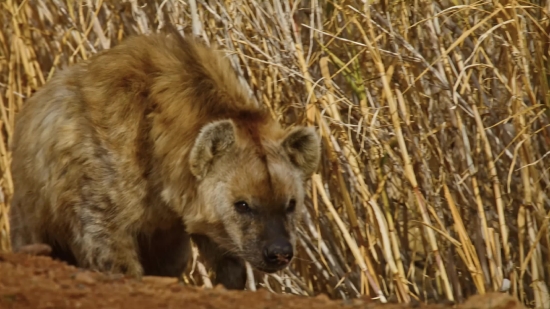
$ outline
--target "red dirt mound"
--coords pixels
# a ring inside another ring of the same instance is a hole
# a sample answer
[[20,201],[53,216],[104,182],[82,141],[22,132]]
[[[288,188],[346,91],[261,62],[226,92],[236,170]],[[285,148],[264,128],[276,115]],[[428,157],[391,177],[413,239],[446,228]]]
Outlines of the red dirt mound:
[[[287,309],[300,308],[332,309],[343,308],[351,309],[360,308],[380,309],[376,307],[392,309],[411,308],[411,306],[395,304],[380,305],[373,301],[358,300],[348,301],[332,301],[323,296],[312,298],[284,295],[276,295],[265,290],[256,292],[238,291],[228,291],[222,288],[204,289],[183,286],[174,279],[147,277],[140,281],[119,276],[114,276],[82,270],[44,256],[34,256],[22,253],[0,253],[0,308],[12,309],[19,308],[79,308],[83,309],[94,308],[184,308],[205,309],[224,308],[269,309],[282,308]],[[462,309],[523,309],[522,304],[504,293],[473,297],[464,304],[456,307]],[[414,307],[427,309],[450,308],[444,305],[419,305]]]

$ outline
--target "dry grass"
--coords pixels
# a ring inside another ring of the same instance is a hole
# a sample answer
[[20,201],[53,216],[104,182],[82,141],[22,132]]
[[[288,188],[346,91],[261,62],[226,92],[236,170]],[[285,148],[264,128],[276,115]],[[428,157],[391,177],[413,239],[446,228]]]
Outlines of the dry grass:
[[[227,50],[257,99],[271,109],[273,116],[285,123],[306,122],[317,127],[324,138],[323,166],[311,181],[308,218],[301,230],[299,258],[289,271],[268,278],[268,287],[274,291],[310,295],[321,291],[337,298],[352,298],[364,294],[384,301],[393,298],[406,303],[412,299],[460,300],[475,293],[504,290],[520,298],[529,307],[550,308],[550,232],[549,167],[550,66],[549,61],[550,1],[388,0],[369,1],[291,0],[253,2],[241,0],[145,1],[6,0],[0,3],[0,60],[1,152],[0,246],[8,250],[6,211],[13,191],[9,170],[10,154],[6,147],[11,141],[14,115],[28,97],[58,70],[113,45],[130,34],[153,32],[167,22],[217,43]],[[194,272],[205,273],[200,262]],[[196,284],[210,284],[207,280],[195,279]]]

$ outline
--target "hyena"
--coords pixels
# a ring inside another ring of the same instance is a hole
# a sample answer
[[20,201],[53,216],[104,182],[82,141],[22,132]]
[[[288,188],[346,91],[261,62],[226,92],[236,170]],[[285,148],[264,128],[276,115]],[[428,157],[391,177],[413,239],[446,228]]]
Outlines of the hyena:
[[313,128],[304,126],[285,128],[272,118],[267,110],[254,103],[239,81],[230,63],[218,49],[211,48],[191,37],[166,32],[130,37],[114,47],[59,72],[26,102],[16,118],[12,149],[12,169],[15,191],[10,213],[13,249],[32,243],[45,243],[53,248],[53,256],[78,266],[103,272],[121,273],[138,278],[144,275],[181,277],[190,255],[190,239],[194,241],[215,274],[215,281],[229,289],[243,289],[246,282],[245,260],[261,272],[272,273],[288,266],[295,252],[296,227],[304,207],[305,184],[317,167],[320,155],[320,138]]

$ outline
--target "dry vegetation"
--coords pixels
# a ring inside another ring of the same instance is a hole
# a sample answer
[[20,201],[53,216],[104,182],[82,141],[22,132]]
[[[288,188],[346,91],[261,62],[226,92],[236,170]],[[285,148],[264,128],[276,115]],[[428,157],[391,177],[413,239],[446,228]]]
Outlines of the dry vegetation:
[[[550,308],[550,240],[549,159],[550,55],[550,1],[481,0],[410,0],[346,1],[316,0],[246,1],[242,0],[146,1],[3,0],[0,4],[0,88],[1,124],[0,163],[2,195],[0,209],[0,246],[9,251],[7,211],[13,189],[9,168],[11,139],[15,114],[29,96],[61,68],[114,45],[129,34],[155,32],[166,23],[173,23],[184,32],[197,34],[227,50],[256,99],[269,107],[275,117],[288,124],[303,122],[316,126],[324,139],[323,165],[312,180],[306,220],[300,232],[300,254],[290,270],[257,282],[278,292],[307,295],[322,292],[336,298],[354,298],[363,294],[386,301],[392,298],[405,303],[412,299],[461,300],[473,294],[502,290],[516,296],[529,307]],[[193,273],[185,278],[195,285],[208,284],[201,263],[192,264]]]

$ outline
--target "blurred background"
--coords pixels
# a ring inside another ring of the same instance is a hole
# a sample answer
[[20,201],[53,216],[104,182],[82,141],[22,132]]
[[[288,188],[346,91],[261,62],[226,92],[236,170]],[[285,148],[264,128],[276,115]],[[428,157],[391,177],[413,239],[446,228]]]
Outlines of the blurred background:
[[[184,34],[197,36],[224,49],[255,99],[268,107],[274,117],[285,125],[304,124],[315,126],[323,138],[323,164],[308,186],[307,212],[299,236],[299,253],[289,270],[273,275],[256,274],[254,288],[304,295],[328,294],[332,298],[374,297],[382,301],[461,301],[472,294],[500,291],[514,295],[529,307],[550,308],[550,238],[549,225],[550,101],[550,1],[481,0],[409,0],[276,0],[262,1],[184,0],[145,1],[5,0],[0,3],[0,249],[10,251],[8,211],[13,189],[10,171],[13,118],[29,96],[63,68],[113,46],[130,35],[156,32],[169,22]],[[191,285],[211,286],[200,257],[195,256],[184,279]]]

